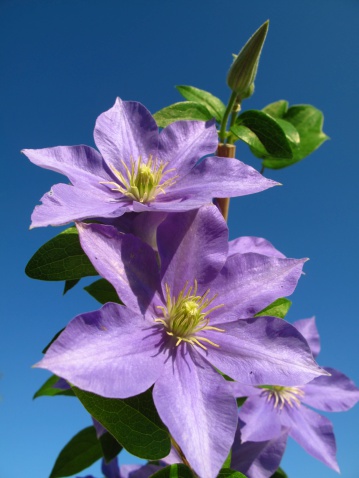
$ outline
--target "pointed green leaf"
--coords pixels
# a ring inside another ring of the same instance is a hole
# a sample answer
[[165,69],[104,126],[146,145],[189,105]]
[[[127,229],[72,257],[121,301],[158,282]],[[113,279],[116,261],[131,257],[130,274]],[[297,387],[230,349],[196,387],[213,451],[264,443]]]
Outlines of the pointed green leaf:
[[106,279],[100,279],[85,287],[84,288],[87,292],[99,302],[102,304],[109,302],[113,302],[123,304],[119,298],[117,293],[113,286]]
[[122,446],[115,439],[110,433],[106,432],[107,433],[102,434],[99,438],[100,445],[102,450],[103,456],[107,464],[109,462],[119,454],[122,449]]
[[55,375],[52,375],[35,393],[33,397],[33,399],[34,399],[41,396],[56,396],[61,395],[70,396],[74,396],[72,389],[64,390],[53,387],[59,381],[59,377]]
[[[289,159],[293,157],[292,149],[284,131],[278,123],[270,116],[260,111],[254,110],[248,110],[238,116],[235,124],[231,128],[231,132],[239,138],[241,137],[237,134],[238,126],[245,126],[255,134],[262,145],[265,149],[265,153],[259,147],[253,146],[253,151],[255,155],[262,158],[266,157],[287,158]],[[239,129],[239,133],[244,134]]]
[[174,122],[181,120],[199,120],[206,121],[212,119],[213,115],[210,113],[206,107],[200,104],[193,101],[186,101],[173,104],[155,113],[153,116],[158,126],[163,128]]
[[150,476],[152,477],[150,478],[194,478],[194,476],[191,470],[186,466],[182,464],[174,464],[166,467]]
[[277,468],[279,469],[272,475],[271,476],[270,478],[288,478],[288,476],[281,468]]
[[195,102],[200,104],[206,107],[210,114],[219,122],[222,120],[226,108],[224,104],[221,100],[210,93],[204,90],[189,86],[184,85],[180,85],[175,87],[183,97],[187,100]]
[[66,446],[61,451],[57,459],[50,475],[50,478],[57,478],[71,476],[87,468],[102,457],[102,450],[99,442],[96,436],[96,432],[94,427],[89,427],[84,429],[74,436]]
[[76,279],[72,280],[66,280],[65,282],[63,294],[64,295],[76,285],[81,280],[79,279]]
[[125,399],[115,399],[105,398],[73,387],[73,391],[90,414],[105,427],[126,450],[135,455],[150,460],[156,460],[164,457],[169,453],[171,446],[170,437],[167,429],[161,421],[153,402],[151,389],[137,396]]
[[65,280],[72,280],[79,279],[86,276],[93,276],[98,274],[81,247],[76,227],[72,227],[67,229],[43,245],[33,256],[27,264],[25,271],[28,276],[35,279],[52,281]]
[[220,471],[220,472],[217,477],[218,478],[246,478],[246,476],[238,471],[232,470],[229,468],[222,468]]
[[279,100],[279,101],[272,103],[268,105],[264,108],[261,110],[264,112],[275,118],[283,118],[288,109],[288,101],[284,100]]
[[285,298],[279,298],[261,311],[256,314],[255,317],[266,316],[270,316],[279,318],[284,319],[288,312],[290,307],[291,307],[292,303],[291,301]]
[[222,466],[222,469],[230,468],[231,461],[232,457],[232,451],[231,449],[225,461]]

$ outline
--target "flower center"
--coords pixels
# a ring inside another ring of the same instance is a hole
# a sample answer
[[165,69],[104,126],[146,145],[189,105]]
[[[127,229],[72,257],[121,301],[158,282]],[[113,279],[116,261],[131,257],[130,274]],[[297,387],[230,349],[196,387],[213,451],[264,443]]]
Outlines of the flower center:
[[197,295],[197,282],[195,279],[194,286],[188,287],[188,281],[177,297],[171,296],[170,287],[166,284],[166,306],[156,306],[162,311],[163,317],[154,319],[155,321],[163,324],[167,334],[177,338],[176,347],[183,341],[193,345],[197,345],[207,351],[207,347],[202,342],[208,343],[216,348],[220,346],[207,338],[198,335],[201,331],[208,330],[212,330],[220,332],[224,332],[224,330],[219,328],[208,325],[210,320],[208,315],[215,310],[223,306],[223,304],[208,309],[209,305],[214,301],[217,295],[214,295],[211,299],[207,298],[210,292],[209,288],[203,295]]
[[273,386],[263,386],[263,391],[261,395],[267,397],[267,401],[272,403],[275,408],[279,408],[280,411],[287,405],[291,407],[292,409],[293,405],[299,407],[301,404],[301,400],[304,395],[304,391],[297,387]]
[[155,199],[157,195],[166,193],[166,189],[176,183],[177,175],[164,181],[164,177],[175,169],[169,169],[165,171],[168,163],[164,163],[155,159],[151,155],[146,163],[143,163],[141,155],[136,162],[131,157],[130,165],[130,169],[122,159],[121,162],[125,170],[125,174],[123,174],[111,165],[111,169],[119,182],[101,182],[101,184],[109,184],[113,186],[112,191],[118,191],[132,199],[142,203],[150,202]]

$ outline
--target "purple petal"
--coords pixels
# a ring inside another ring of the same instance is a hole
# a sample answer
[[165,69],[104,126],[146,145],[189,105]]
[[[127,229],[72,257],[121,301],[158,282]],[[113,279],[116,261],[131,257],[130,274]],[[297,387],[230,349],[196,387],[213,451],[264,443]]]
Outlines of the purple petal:
[[126,204],[114,201],[108,193],[99,189],[82,189],[66,184],[55,184],[50,191],[41,198],[42,205],[36,206],[31,217],[32,221],[31,227],[38,227],[51,225],[55,226],[67,224],[74,221],[80,221],[88,218],[105,217],[115,217],[124,214],[129,208]]
[[246,318],[251,317],[277,299],[289,295],[294,291],[302,272],[302,268],[306,259],[284,259],[251,253],[247,254],[239,254],[229,257],[225,265],[210,286],[212,292],[218,294],[218,298],[214,304],[225,304],[220,309],[216,310],[212,318],[212,324],[227,321],[229,315],[235,315],[239,318]]
[[159,148],[158,155],[160,160],[164,162],[169,162],[169,168],[174,168],[177,174],[181,177],[189,172],[192,167],[203,157],[216,151],[218,144],[218,139],[215,124],[213,121],[204,122],[200,121],[178,121],[168,126],[161,131],[159,139]]
[[282,433],[281,412],[273,407],[272,403],[269,403],[265,397],[261,396],[252,396],[246,400],[240,409],[239,414],[241,429],[241,438],[243,442],[251,441],[260,442],[278,438]]
[[96,435],[98,439],[107,432],[107,430],[102,424],[92,417],[93,425],[96,431]]
[[157,236],[158,249],[161,260],[161,267],[162,285],[167,284],[170,288],[172,294],[177,295],[184,287],[187,280],[189,281],[189,286],[193,286],[193,281],[197,280],[199,286],[198,293],[204,292],[208,284],[218,273],[226,261],[228,246],[228,229],[226,223],[216,207],[211,205],[204,206],[198,210],[180,214],[172,214],[158,227]]
[[193,469],[202,477],[215,478],[228,454],[233,441],[237,423],[237,408],[235,400],[229,392],[224,379],[217,373],[199,356],[186,346],[177,349],[172,361],[168,361],[165,368],[155,385],[153,394],[155,404],[161,418],[180,447]]
[[317,365],[306,342],[295,328],[281,319],[270,317],[260,317],[255,319],[243,319],[228,323],[220,324],[224,332],[204,331],[198,334],[209,339],[220,347],[217,348],[209,345],[206,351],[198,349],[200,354],[206,357],[208,361],[221,371],[235,380],[244,384],[255,385],[267,384],[287,386],[295,386],[309,382],[315,377],[327,373]]
[[143,212],[168,212],[166,213],[184,212],[192,210],[197,209],[206,204],[212,204],[212,202],[206,197],[199,196],[195,198],[187,198],[183,197],[174,199],[171,199],[171,193],[166,193],[165,195],[157,197],[153,202],[146,204],[138,202],[133,202],[133,211],[138,213]]
[[44,358],[35,367],[47,369],[63,377],[78,388],[109,398],[126,398],[143,392],[151,386],[162,372],[164,358],[162,354],[158,352],[158,345],[161,339],[155,328],[142,317],[125,307],[112,303],[107,303],[100,310],[76,316],[49,348]]
[[255,253],[264,255],[269,256],[281,258],[285,258],[284,254],[277,250],[270,242],[263,238],[246,236],[243,236],[229,242],[229,250],[228,257],[237,253],[245,254],[243,253]]
[[299,409],[295,408],[291,409],[287,408],[284,416],[286,416],[287,426],[290,427],[289,435],[294,439],[311,455],[324,463],[335,471],[340,472],[336,459],[336,447],[335,438],[331,422],[325,417],[320,415],[304,406]]
[[82,187],[83,189],[91,187],[102,189],[101,181],[111,181],[113,180],[103,159],[99,153],[91,147],[83,145],[77,146],[61,146],[34,150],[26,149],[22,151],[30,160],[33,163],[41,167],[55,171],[68,177],[73,185]]
[[81,246],[99,273],[113,285],[124,303],[133,310],[145,313],[150,304],[159,301],[157,292],[160,288],[159,271],[155,252],[149,245],[144,243],[139,239],[129,234],[124,235],[111,226],[107,226],[96,224],[83,224],[77,224],[79,232]]
[[118,97],[113,107],[100,115],[97,119],[94,132],[95,143],[102,154],[107,164],[111,165],[118,170],[122,170],[121,159],[128,165],[132,157],[135,162],[141,156],[146,163],[151,154],[157,157],[158,137],[158,129],[155,121],[147,109],[141,103],[135,102],[125,102]]
[[253,168],[236,159],[232,158],[208,157],[197,165],[185,176],[178,181],[172,188],[172,195],[175,190],[178,197],[188,195],[192,195],[199,194],[203,196],[207,195],[208,198],[217,197],[233,197],[251,194],[262,191],[279,184],[271,180],[266,178]]
[[249,478],[268,478],[272,476],[278,468],[285,450],[288,435],[287,431],[282,432],[280,436],[274,439],[261,442],[241,442],[240,430],[238,428],[232,449],[231,468],[245,474]]
[[118,465],[118,460],[116,456],[114,459],[113,459],[108,463],[105,462],[105,460],[102,460],[102,464],[101,469],[102,472],[106,478],[123,478],[120,474],[119,466]]
[[318,377],[303,387],[305,394],[303,399],[303,402],[317,409],[332,412],[346,411],[354,406],[359,400],[359,390],[351,380],[344,374],[332,368],[325,367],[325,370],[331,374],[330,376],[324,376]]
[[297,329],[303,336],[307,341],[315,358],[320,352],[320,337],[315,322],[315,316],[307,319],[302,319],[295,322],[293,324]]
[[151,477],[155,473],[163,468],[163,466],[156,465],[150,464],[144,465],[121,465],[119,478],[147,478]]

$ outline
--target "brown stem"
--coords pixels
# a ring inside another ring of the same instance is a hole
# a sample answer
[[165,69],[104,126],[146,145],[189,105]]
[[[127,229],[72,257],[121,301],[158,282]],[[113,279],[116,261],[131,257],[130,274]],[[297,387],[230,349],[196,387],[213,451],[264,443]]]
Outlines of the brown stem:
[[[236,149],[235,145],[231,144],[218,143],[217,155],[220,157],[234,158],[235,156]],[[227,222],[228,218],[229,204],[230,199],[228,198],[215,198],[215,203],[218,207],[224,218]]]
[[171,441],[172,445],[180,457],[184,465],[186,465],[192,472],[195,478],[197,476],[191,467],[184,454],[180,447],[174,439],[175,438],[171,437]]

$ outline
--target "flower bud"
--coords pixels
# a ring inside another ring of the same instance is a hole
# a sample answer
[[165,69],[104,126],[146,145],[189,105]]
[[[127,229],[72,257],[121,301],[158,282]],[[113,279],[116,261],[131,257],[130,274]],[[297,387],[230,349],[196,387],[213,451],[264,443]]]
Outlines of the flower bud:
[[240,99],[245,99],[252,95],[254,91],[254,81],[257,71],[261,51],[265,40],[269,25],[269,20],[267,20],[252,36],[235,58],[231,66],[227,76],[227,84],[237,94]]

